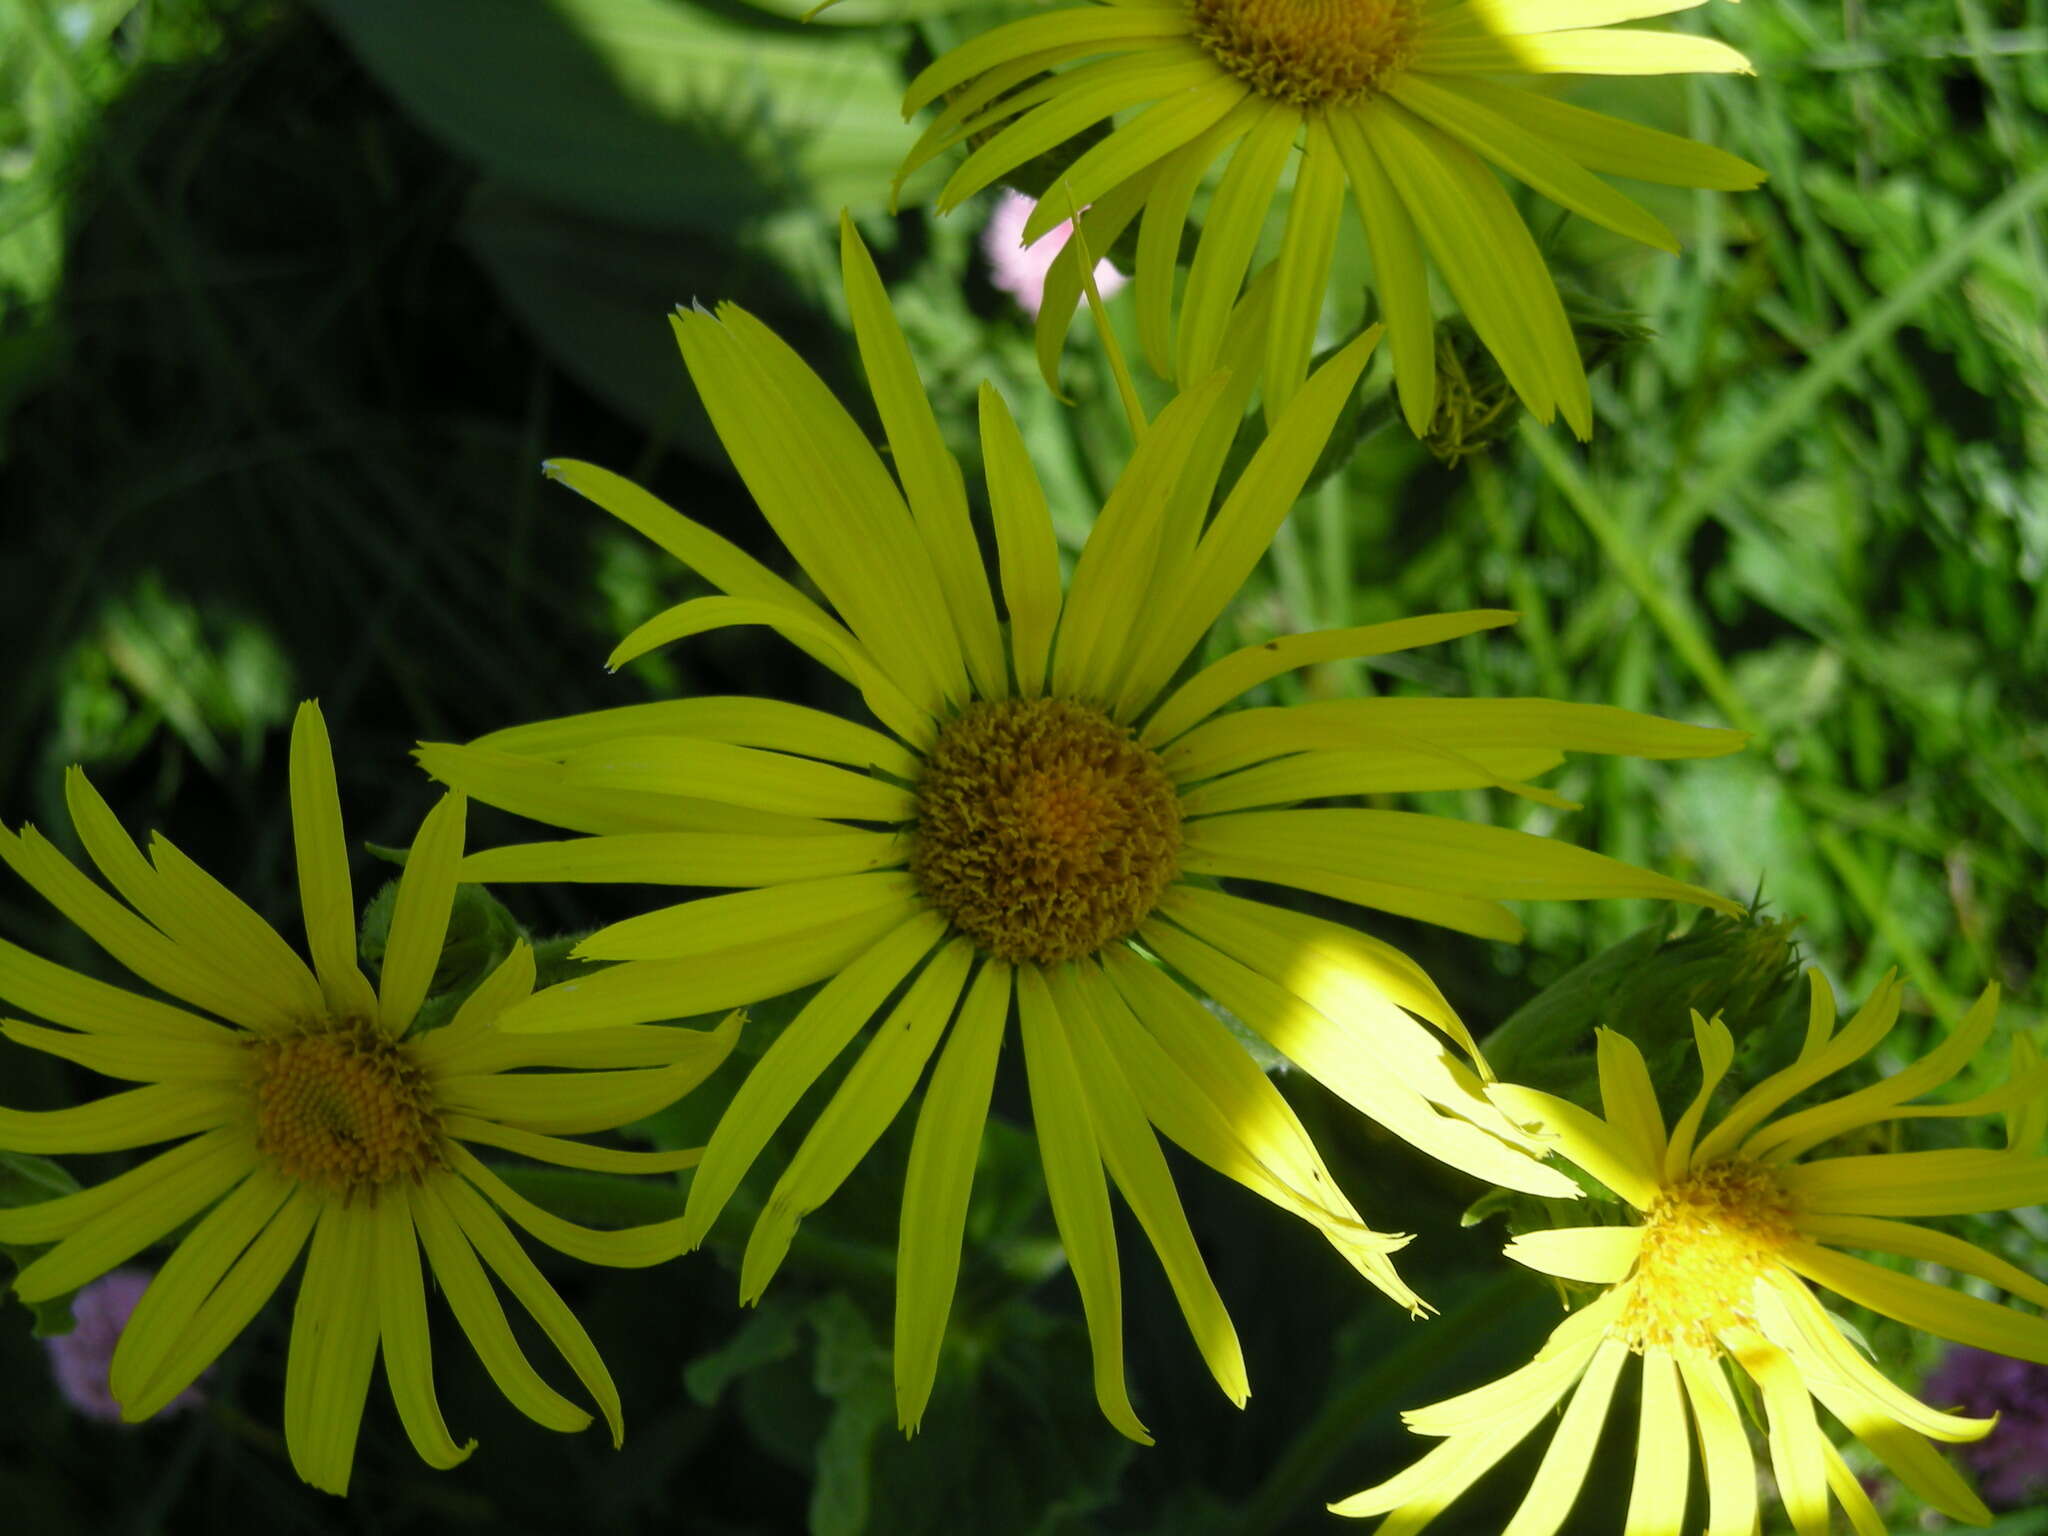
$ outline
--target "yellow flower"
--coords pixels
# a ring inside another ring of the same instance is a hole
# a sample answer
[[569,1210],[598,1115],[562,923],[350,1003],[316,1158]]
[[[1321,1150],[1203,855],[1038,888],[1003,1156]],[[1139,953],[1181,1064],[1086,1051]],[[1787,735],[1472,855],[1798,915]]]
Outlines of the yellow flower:
[[1283,1100],[1200,994],[1207,994],[1339,1095],[1421,1149],[1478,1176],[1535,1192],[1570,1189],[1486,1099],[1466,1027],[1412,960],[1351,928],[1218,889],[1216,876],[1282,884],[1500,939],[1521,933],[1500,898],[1632,895],[1729,905],[1708,892],[1531,834],[1391,810],[1274,808],[1309,798],[1487,785],[1559,804],[1523,782],[1573,749],[1678,758],[1732,751],[1742,737],[1605,708],[1530,700],[1367,699],[1218,713],[1244,692],[1295,667],[1433,643],[1510,622],[1511,613],[1473,612],[1271,639],[1181,678],[1183,663],[1253,568],[1301,487],[1365,361],[1371,340],[1351,345],[1309,380],[1212,518],[1211,496],[1244,399],[1221,377],[1173,402],[1143,433],[1065,588],[1045,497],[1001,396],[983,386],[980,425],[1008,635],[999,623],[958,466],[946,448],[872,261],[847,223],[842,258],[859,348],[901,486],[823,382],[756,318],[733,306],[675,316],[682,353],[718,432],[759,506],[837,616],[724,540],[613,473],[562,460],[548,471],[669,551],[726,595],[693,599],[649,620],[619,646],[612,664],[724,625],[771,626],[855,688],[887,730],[774,699],[710,697],[638,705],[512,728],[469,745],[424,745],[428,771],[492,804],[594,836],[472,853],[465,879],[633,882],[740,889],[627,919],[584,941],[582,956],[632,961],[513,1011],[506,1028],[553,1028],[693,1014],[827,982],[754,1067],[709,1142],[683,1220],[697,1243],[794,1106],[871,1020],[888,1013],[771,1193],[743,1260],[742,1297],[759,1297],[804,1216],[828,1198],[900,1111],[935,1054],[908,1168],[900,1233],[896,1357],[899,1418],[913,1427],[925,1408],[953,1290],[976,1151],[1013,996],[1049,1194],[1092,1330],[1099,1402],[1125,1434],[1145,1437],[1123,1387],[1119,1285],[1104,1165],[1147,1232],[1218,1383],[1237,1401],[1247,1394],[1236,1338],[1193,1241],[1152,1129],[1321,1229],[1386,1294],[1417,1308],[1386,1256],[1405,1240],[1366,1230]]
[[[2007,1085],[1964,1102],[1916,1103],[1972,1063],[1993,1030],[1998,990],[1990,987],[1950,1037],[1917,1062],[1867,1088],[1772,1119],[1788,1103],[1869,1054],[1895,1023],[1904,986],[1890,977],[1838,1035],[1832,992],[1815,972],[1809,1028],[1796,1062],[1743,1093],[1711,1130],[1702,1130],[1707,1105],[1734,1058],[1729,1030],[1692,1015],[1704,1082],[1677,1125],[1667,1133],[1641,1053],[1625,1036],[1601,1030],[1598,1057],[1604,1117],[1535,1090],[1496,1084],[1491,1096],[1519,1122],[1531,1125],[1631,1207],[1631,1223],[1527,1233],[1507,1246],[1509,1255],[1554,1277],[1608,1287],[1553,1333],[1532,1364],[1490,1385],[1404,1415],[1411,1428],[1445,1442],[1394,1478],[1330,1507],[1341,1515],[1390,1514],[1381,1536],[1419,1531],[1571,1396],[1508,1536],[1545,1536],[1560,1529],[1581,1486],[1624,1365],[1639,1356],[1643,1382],[1627,1536],[1680,1536],[1687,1504],[1693,1423],[1704,1463],[1709,1536],[1749,1536],[1758,1519],[1756,1470],[1728,1366],[1760,1402],[1777,1489],[1798,1536],[1827,1536],[1832,1492],[1860,1536],[1883,1536],[1885,1525],[1817,1421],[1817,1400],[1922,1500],[1955,1518],[1986,1524],[1989,1511],[1928,1442],[1978,1439],[1992,1423],[1935,1411],[1892,1384],[1844,1334],[1807,1282],[1917,1329],[2017,1358],[2048,1363],[2048,1321],[1837,1250],[1862,1249],[1938,1265],[2048,1306],[2048,1284],[1969,1242],[1899,1219],[1993,1212],[2048,1200],[2048,1159],[2036,1152],[2048,1114],[2048,1071],[2021,1038]],[[1978,1115],[2007,1111],[2007,1147],[1806,1157],[1818,1144],[1895,1119]]]
[[[1763,172],[1719,150],[1567,104],[1513,82],[1514,77],[1747,71],[1747,61],[1723,44],[1695,36],[1612,27],[1614,23],[1687,9],[1701,0],[1120,0],[1063,8],[1001,26],[942,55],[910,84],[905,112],[944,102],[898,175],[900,180],[957,142],[976,146],[938,195],[946,210],[1108,119],[1124,119],[1074,158],[1023,230],[1027,243],[1081,207],[1086,248],[1101,254],[1141,215],[1134,277],[1139,334],[1153,369],[1189,388],[1216,368],[1227,324],[1290,159],[1293,183],[1261,362],[1269,420],[1304,381],[1348,187],[1372,255],[1405,418],[1420,437],[1433,419],[1436,390],[1428,266],[1432,264],[1529,409],[1547,423],[1559,408],[1581,438],[1591,434],[1590,398],[1578,348],[1541,252],[1488,163],[1601,226],[1666,251],[1678,246],[1662,223],[1600,176],[1732,191],[1757,186]],[[1080,290],[1075,241],[1052,269],[1037,327],[1041,363],[1055,389],[1058,353]],[[1210,167],[1229,158],[1209,206],[1176,321],[1172,311],[1175,268],[1192,202]]]
[[[532,992],[533,954],[521,943],[440,1029],[408,1036],[440,958],[463,849],[464,797],[450,794],[425,817],[401,877],[380,982],[374,990],[357,965],[354,909],[328,735],[316,705],[304,704],[293,727],[290,770],[293,823],[311,969],[257,914],[159,836],[146,859],[77,768],[65,785],[73,823],[92,860],[133,910],[107,895],[33,828],[0,833],[0,858],[117,961],[196,1012],[93,980],[0,941],[0,996],[65,1028],[6,1020],[6,1036],[112,1077],[146,1084],[79,1107],[39,1113],[0,1109],[0,1148],[29,1153],[101,1153],[178,1140],[180,1144],[95,1187],[0,1214],[0,1242],[55,1245],[23,1269],[14,1288],[25,1302],[59,1297],[194,1221],[139,1303],[111,1360],[111,1390],[129,1421],[148,1418],[195,1379],[254,1317],[311,1240],[293,1318],[284,1400],[286,1446],[301,1478],[333,1494],[346,1492],[372,1364],[381,1350],[394,1403],[420,1455],[436,1468],[454,1466],[474,1448],[451,1438],[434,1395],[421,1253],[489,1373],[513,1404],[549,1429],[580,1430],[592,1416],[547,1386],[517,1345],[487,1269],[534,1319],[622,1437],[619,1400],[594,1344],[498,1214],[554,1248],[589,1262],[640,1267],[677,1255],[679,1222],[601,1232],[560,1220],[523,1199],[468,1149],[472,1143],[567,1166],[613,1172],[667,1172],[693,1164],[699,1152],[632,1153],[562,1139],[641,1118],[688,1092],[722,1061],[739,1033],[737,1016],[712,1033],[663,1028],[605,1029],[569,1037],[505,1036],[497,1018]],[[540,1067],[626,1069],[576,1073],[520,1071]]]

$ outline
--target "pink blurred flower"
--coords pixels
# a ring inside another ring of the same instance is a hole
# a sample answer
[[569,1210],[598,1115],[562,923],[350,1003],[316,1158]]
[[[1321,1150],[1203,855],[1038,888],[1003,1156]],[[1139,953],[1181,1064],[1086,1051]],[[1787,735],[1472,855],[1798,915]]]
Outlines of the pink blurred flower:
[[[53,1375],[61,1394],[78,1413],[110,1424],[121,1422],[121,1408],[108,1391],[111,1359],[124,1327],[153,1277],[149,1272],[132,1268],[114,1270],[80,1290],[72,1302],[76,1325],[71,1333],[45,1339]],[[203,1398],[196,1385],[179,1394],[161,1410],[160,1417],[197,1405]]]
[[[983,233],[982,248],[991,268],[992,285],[1010,294],[1026,312],[1036,318],[1042,304],[1044,284],[1049,268],[1069,237],[1072,221],[1062,222],[1026,248],[1022,243],[1022,231],[1037,202],[1024,194],[1005,189]],[[1121,289],[1128,280],[1105,259],[1097,262],[1093,275],[1105,300]]]

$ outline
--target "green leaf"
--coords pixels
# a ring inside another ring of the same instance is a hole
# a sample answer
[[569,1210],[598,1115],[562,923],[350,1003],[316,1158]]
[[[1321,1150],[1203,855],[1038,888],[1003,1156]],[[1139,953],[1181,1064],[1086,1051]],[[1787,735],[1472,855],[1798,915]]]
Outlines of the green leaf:
[[801,29],[764,18],[750,23],[659,0],[571,0],[507,6],[492,0],[450,0],[424,7],[401,0],[319,0],[319,8],[371,72],[432,132],[492,175],[532,197],[635,225],[722,233],[784,207],[879,206],[911,137],[899,114],[901,79],[892,57],[897,35]]
[[[0,1207],[13,1208],[35,1204],[78,1191],[79,1184],[63,1167],[45,1158],[0,1150]],[[72,1294],[27,1305],[33,1317],[34,1336],[44,1338],[69,1333],[76,1324],[71,1308]],[[16,1275],[51,1245],[0,1244],[0,1251],[12,1264]]]

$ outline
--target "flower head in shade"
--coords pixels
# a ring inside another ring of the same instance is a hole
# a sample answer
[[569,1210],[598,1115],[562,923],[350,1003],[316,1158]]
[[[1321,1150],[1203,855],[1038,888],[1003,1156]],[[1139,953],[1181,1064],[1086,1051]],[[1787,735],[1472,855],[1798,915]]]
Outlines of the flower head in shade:
[[2017,1509],[2039,1501],[2048,1491],[2048,1365],[1967,1347],[1952,1348],[1922,1385],[1921,1395],[1933,1403],[1954,1406],[1957,1411],[1998,1421],[1990,1433],[1961,1452],[1975,1473],[1984,1499],[1994,1508]]
[[617,1172],[668,1172],[694,1163],[698,1152],[632,1153],[563,1138],[639,1119],[686,1093],[722,1061],[738,1034],[736,1018],[712,1032],[640,1027],[554,1037],[501,1034],[496,1019],[532,991],[532,952],[520,944],[440,1029],[411,1033],[440,957],[464,844],[464,797],[450,794],[425,817],[400,880],[379,986],[357,968],[354,909],[328,735],[316,705],[303,705],[293,728],[290,771],[293,823],[310,967],[252,910],[159,836],[144,857],[79,770],[67,777],[67,799],[79,840],[126,906],[82,873],[32,827],[0,834],[0,858],[123,966],[185,1007],[95,981],[0,941],[0,997],[62,1027],[6,1020],[8,1038],[141,1086],[72,1109],[0,1112],[0,1148],[49,1155],[177,1144],[104,1183],[38,1204],[0,1211],[0,1241],[54,1245],[23,1269],[14,1288],[26,1302],[63,1295],[192,1222],[133,1310],[110,1357],[109,1391],[127,1420],[147,1419],[178,1398],[258,1312],[304,1252],[284,1386],[285,1438],[295,1469],[317,1488],[345,1493],[371,1372],[378,1355],[402,1422],[423,1459],[446,1468],[470,1454],[446,1429],[434,1394],[422,1256],[487,1370],[514,1405],[550,1429],[581,1429],[591,1416],[543,1382],[516,1342],[491,1276],[531,1315],[621,1436],[618,1396],[591,1340],[504,1223],[589,1263],[646,1266],[679,1252],[678,1223],[602,1232],[560,1220],[522,1198],[470,1150],[475,1145],[567,1166]]
[[[81,1415],[105,1422],[118,1423],[124,1419],[121,1408],[110,1393],[109,1380],[112,1357],[133,1312],[152,1280],[150,1272],[135,1268],[119,1268],[83,1287],[70,1302],[75,1324],[70,1332],[44,1339],[54,1380],[66,1401]],[[166,1416],[197,1405],[204,1398],[196,1384],[185,1388],[156,1411],[158,1416]]]
[[675,317],[684,359],[740,475],[831,611],[722,539],[606,470],[559,460],[549,470],[723,589],[653,617],[615,651],[614,662],[726,625],[770,626],[858,691],[883,728],[768,698],[702,697],[601,711],[420,749],[435,776],[512,811],[593,835],[472,854],[465,877],[732,887],[618,923],[584,941],[581,955],[630,961],[507,1015],[507,1028],[560,1028],[700,1011],[825,983],[754,1067],[709,1141],[683,1220],[698,1242],[796,1104],[860,1035],[867,1043],[767,1199],[743,1260],[742,1296],[759,1297],[804,1217],[834,1192],[930,1072],[904,1185],[895,1352],[900,1420],[919,1421],[933,1378],[997,1056],[1014,1003],[1047,1186],[1093,1336],[1098,1401],[1126,1434],[1144,1437],[1123,1385],[1118,1268],[1108,1191],[1114,1181],[1157,1251],[1214,1376],[1234,1399],[1246,1394],[1238,1343],[1189,1230],[1154,1131],[1322,1229],[1367,1278],[1405,1306],[1419,1305],[1387,1259],[1402,1240],[1366,1230],[1285,1103],[1199,995],[1205,992],[1338,1094],[1429,1155],[1516,1189],[1570,1192],[1486,1097],[1469,1034],[1432,982],[1401,953],[1342,925],[1217,888],[1215,876],[1293,887],[1500,938],[1521,932],[1501,898],[1635,895],[1728,905],[1709,893],[1546,838],[1403,811],[1284,808],[1302,799],[1484,785],[1556,803],[1524,782],[1574,749],[1684,758],[1733,750],[1740,736],[1607,709],[1538,701],[1376,699],[1224,712],[1246,690],[1311,662],[1422,646],[1509,622],[1506,612],[1457,613],[1269,640],[1183,675],[1183,665],[1254,566],[1297,495],[1366,359],[1370,338],[1345,348],[1309,380],[1211,517],[1211,495],[1249,387],[1241,371],[1179,397],[1148,425],[1065,584],[1043,491],[1002,398],[984,385],[980,423],[1000,582],[985,572],[960,470],[944,444],[873,263],[848,222],[842,256],[857,340],[900,483],[818,377],[756,318],[733,306]]
[[[1546,422],[1559,410],[1582,438],[1591,432],[1590,401],[1577,345],[1542,255],[1494,170],[1607,228],[1665,250],[1678,248],[1668,229],[1602,177],[1731,190],[1757,186],[1762,171],[1716,149],[1564,103],[1528,86],[1532,77],[1746,71],[1742,56],[1708,38],[1612,26],[1691,7],[1697,0],[1120,0],[1061,7],[978,35],[933,62],[910,85],[905,112],[943,103],[898,175],[900,180],[954,144],[974,146],[938,196],[947,209],[1109,119],[1116,126],[1078,153],[1025,226],[1027,240],[1081,207],[1087,248],[1102,252],[1140,218],[1135,274],[1139,331],[1154,370],[1191,388],[1216,367],[1229,317],[1289,163],[1294,171],[1261,365],[1269,415],[1285,404],[1306,377],[1347,190],[1370,247],[1405,416],[1418,436],[1432,423],[1436,382],[1428,269],[1433,266],[1528,408]],[[1040,357],[1051,382],[1079,280],[1071,257],[1056,268],[1040,323]],[[1173,296],[1184,223],[1206,175],[1223,163],[1176,316]]]
[[[1508,1255],[1547,1274],[1604,1288],[1555,1330],[1532,1364],[1492,1384],[1405,1415],[1410,1428],[1444,1442],[1394,1478],[1331,1507],[1340,1515],[1387,1515],[1381,1534],[1418,1532],[1564,1403],[1548,1448],[1506,1536],[1546,1536],[1562,1529],[1584,1479],[1624,1368],[1639,1361],[1641,1408],[1626,1529],[1630,1536],[1681,1536],[1696,1435],[1704,1472],[1708,1536],[1745,1536],[1757,1526],[1757,1475],[1735,1383],[1760,1399],[1771,1466],[1788,1517],[1798,1536],[1827,1536],[1831,1493],[1860,1536],[1883,1536],[1884,1524],[1821,1425],[1817,1402],[1925,1502],[1958,1519],[1986,1523],[1989,1512],[1929,1441],[1973,1442],[1992,1426],[1924,1405],[1890,1381],[1837,1324],[1815,1287],[1934,1335],[2038,1362],[2048,1361],[2048,1321],[1843,1251],[1856,1249],[1942,1265],[2038,1306],[2048,1305],[2048,1283],[1966,1241],[1904,1219],[1999,1211],[2048,1199],[2048,1159],[2036,1152],[2048,1103],[2048,1068],[2020,1041],[2005,1085],[1965,1101],[1918,1102],[1974,1062],[1994,1027],[1997,990],[1991,987],[1943,1043],[1899,1072],[1863,1089],[1782,1115],[1785,1105],[1868,1055],[1896,1022],[1903,986],[1890,978],[1838,1034],[1832,993],[1816,972],[1808,1030],[1796,1062],[1745,1091],[1710,1129],[1705,1110],[1735,1055],[1727,1028],[1693,1015],[1703,1085],[1668,1132],[1640,1052],[1625,1036],[1601,1030],[1598,1049],[1603,1115],[1533,1090],[1496,1084],[1491,1096],[1518,1121],[1554,1137],[1561,1154],[1628,1203],[1628,1223],[1527,1233],[1509,1244]],[[1825,1141],[1888,1121],[2000,1112],[2008,1112],[2007,1147],[1809,1157]]]
[[[1035,206],[1032,198],[1006,189],[1000,196],[981,237],[993,285],[1011,296],[1026,313],[1035,317],[1040,313],[1047,273],[1070,235],[1071,221],[1062,222],[1027,244],[1022,234]],[[1100,296],[1106,299],[1122,289],[1127,279],[1106,259],[1096,262],[1093,274]]]

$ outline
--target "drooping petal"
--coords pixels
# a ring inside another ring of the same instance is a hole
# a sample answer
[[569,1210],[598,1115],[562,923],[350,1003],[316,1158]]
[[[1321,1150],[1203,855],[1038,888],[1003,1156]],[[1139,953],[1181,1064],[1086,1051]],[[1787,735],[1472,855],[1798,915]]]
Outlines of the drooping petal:
[[331,1201],[320,1210],[294,1312],[285,1383],[284,1431],[293,1467],[304,1481],[336,1496],[346,1495],[379,1336],[371,1229],[373,1217],[368,1204]]
[[1036,1133],[1055,1222],[1082,1300],[1090,1338],[1097,1404],[1116,1429],[1142,1445],[1152,1440],[1130,1406],[1124,1380],[1121,1282],[1113,1225],[1101,1157],[1079,1072],[1061,1020],[1037,967],[1023,967],[1017,971],[1017,1002]]
[[444,1470],[465,1461],[477,1445],[473,1439],[458,1445],[449,1433],[434,1390],[430,1336],[418,1245],[408,1200],[393,1191],[374,1205],[370,1216],[373,1276],[387,1385],[415,1450],[431,1466]]
[[894,1338],[894,1375],[898,1425],[909,1432],[921,1421],[936,1375],[940,1350],[956,1286],[969,1198],[1011,995],[1011,969],[999,961],[983,961],[935,1066],[920,1110],[906,1172],[899,1231]]

